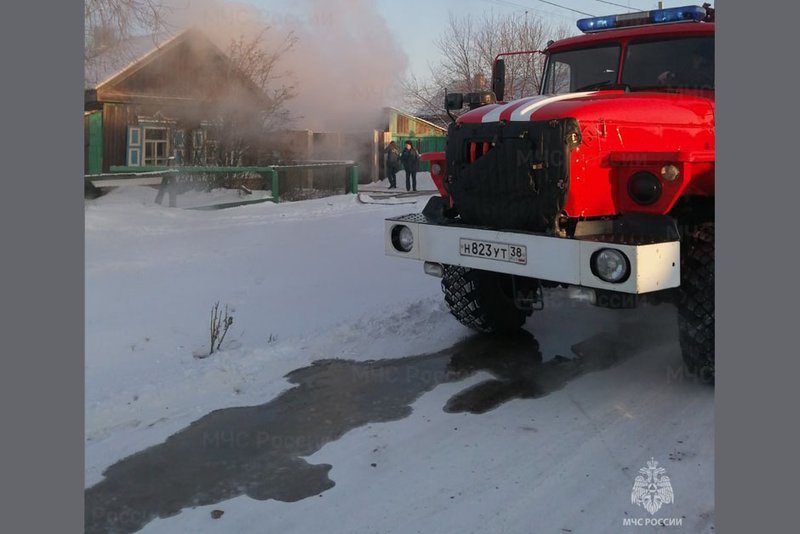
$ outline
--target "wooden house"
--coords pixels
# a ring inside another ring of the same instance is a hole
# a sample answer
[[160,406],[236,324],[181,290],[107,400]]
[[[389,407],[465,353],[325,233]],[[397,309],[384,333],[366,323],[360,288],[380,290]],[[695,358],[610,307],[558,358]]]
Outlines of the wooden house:
[[385,109],[388,122],[388,131],[391,135],[393,140],[399,143],[408,139],[420,139],[434,137],[441,138],[446,136],[446,128],[438,125],[430,121],[392,107],[389,107]]
[[224,126],[238,120],[236,131],[245,134],[258,132],[259,112],[269,105],[262,91],[232,63],[231,59],[198,30],[190,29],[170,38],[147,36],[130,39],[110,48],[86,64],[85,81],[85,170],[87,174],[173,165],[235,165],[250,164],[253,156],[242,150],[225,154],[236,154],[235,160],[224,160],[220,143],[232,145]]

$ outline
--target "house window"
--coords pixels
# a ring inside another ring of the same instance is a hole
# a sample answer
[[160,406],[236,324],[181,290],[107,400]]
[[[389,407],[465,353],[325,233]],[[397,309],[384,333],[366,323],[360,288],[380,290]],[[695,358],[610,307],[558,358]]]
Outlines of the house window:
[[132,146],[139,146],[141,143],[139,136],[140,130],[135,128],[130,130],[129,137],[129,145]]
[[168,165],[169,161],[168,132],[167,128],[161,127],[144,127],[144,155],[143,162],[145,166],[164,166]]
[[192,157],[191,161],[193,165],[204,165],[207,163],[206,158],[206,129],[196,129],[192,131]]

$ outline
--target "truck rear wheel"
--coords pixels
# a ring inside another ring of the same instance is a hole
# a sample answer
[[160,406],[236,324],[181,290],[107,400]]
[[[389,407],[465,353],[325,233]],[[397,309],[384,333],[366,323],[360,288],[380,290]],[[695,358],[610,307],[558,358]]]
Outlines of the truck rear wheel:
[[707,382],[713,382],[715,369],[714,350],[714,327],[715,323],[714,288],[714,227],[713,222],[696,227],[685,239],[685,251],[682,255],[680,300],[678,306],[679,339],[684,362],[689,371]]
[[445,301],[451,313],[463,324],[475,330],[486,333],[510,333],[519,330],[526,320],[526,313],[516,307],[513,299],[511,277],[508,275],[449,265],[443,265],[442,290],[445,296]]

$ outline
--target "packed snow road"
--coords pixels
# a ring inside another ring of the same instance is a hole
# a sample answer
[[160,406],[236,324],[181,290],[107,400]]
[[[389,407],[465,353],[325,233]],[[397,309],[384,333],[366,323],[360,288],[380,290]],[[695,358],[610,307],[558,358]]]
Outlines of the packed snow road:
[[[202,212],[153,206],[151,189],[131,188],[86,203],[86,532],[624,532],[661,526],[679,532],[714,532],[713,442],[713,388],[697,383],[682,371],[674,306],[664,305],[628,310],[601,310],[556,290],[546,292],[546,309],[533,315],[520,336],[496,339],[475,335],[452,319],[442,302],[438,280],[424,275],[419,263],[383,257],[383,217],[421,210],[423,205],[360,204],[353,196]],[[216,301],[230,305],[235,323],[221,351],[208,355],[208,318]],[[655,488],[643,498],[633,492],[637,475]]]

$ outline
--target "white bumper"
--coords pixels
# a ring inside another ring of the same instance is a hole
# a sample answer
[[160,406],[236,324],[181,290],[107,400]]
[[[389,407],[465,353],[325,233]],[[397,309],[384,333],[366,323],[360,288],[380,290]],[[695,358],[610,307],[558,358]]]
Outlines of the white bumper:
[[[531,233],[496,231],[451,225],[446,226],[431,223],[420,213],[385,220],[385,250],[387,255],[392,256],[504,273],[592,288],[605,289],[627,293],[645,293],[680,286],[680,241],[672,241],[640,245],[621,244],[585,239],[558,238]],[[527,248],[527,261],[524,265],[494,259],[461,255],[460,250],[461,239],[468,239],[522,246]],[[595,252],[605,248],[615,249],[625,254],[630,263],[630,275],[623,283],[606,283],[592,272],[590,261]],[[392,230],[399,225],[407,226],[413,234],[413,246],[409,252],[398,251],[392,243]]]

